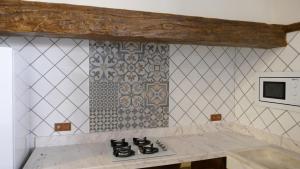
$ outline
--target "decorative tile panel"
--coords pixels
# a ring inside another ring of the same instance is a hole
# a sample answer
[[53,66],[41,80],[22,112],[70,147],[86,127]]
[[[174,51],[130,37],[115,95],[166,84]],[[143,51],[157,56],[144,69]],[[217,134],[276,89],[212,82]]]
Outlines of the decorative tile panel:
[[112,82],[101,82],[97,81],[95,82],[91,82],[90,85],[90,106],[91,104],[90,110],[93,111],[99,111],[112,110],[116,110],[118,105],[118,91],[119,87],[118,83]]
[[118,90],[119,88],[118,83],[112,82],[102,82],[97,81],[93,82],[90,82],[90,131],[94,132],[99,130],[102,129],[106,130],[111,129],[117,129],[117,117],[118,95]]
[[[100,42],[90,41],[90,88],[91,98],[90,107],[91,113],[90,122],[91,132],[121,129],[152,127],[168,127],[168,102],[169,56],[169,47],[165,44],[129,42],[112,42],[104,41]],[[108,89],[94,90],[102,88],[99,84],[106,82],[116,83],[119,87],[113,92],[118,94],[118,99],[109,100],[109,96],[102,98],[107,100],[100,101],[97,97],[107,93],[100,91]],[[109,110],[116,110],[114,106],[97,112],[94,111],[97,106],[103,107],[101,104],[105,104],[104,107],[110,104],[117,105],[117,113]],[[110,116],[108,110],[113,114],[111,119],[106,117],[105,120],[101,120],[104,116]],[[112,120],[113,126],[103,125]],[[114,102],[109,104],[106,102]]]
[[118,128],[119,130],[137,128],[144,128],[145,112],[145,107],[135,108],[131,106],[127,108],[125,108],[119,107],[118,112]]
[[[112,82],[118,81],[118,74],[115,68],[117,63],[118,55],[119,44],[117,43],[105,42],[100,42],[96,43],[95,41],[90,41],[90,58],[89,56],[90,62],[89,60],[90,66],[90,81],[114,81]],[[123,69],[121,68],[122,66],[120,68],[121,72]]]
[[122,73],[123,74],[119,73],[120,81],[124,82],[125,81],[129,83],[141,82],[145,81],[144,77],[146,72],[145,71],[145,58],[143,50],[143,45],[142,43],[128,42],[122,42],[124,43],[120,43],[120,49],[119,54],[118,65],[121,65],[116,68],[121,72],[120,69],[122,66]]
[[118,129],[118,114],[117,110],[104,110],[102,111],[91,111],[90,114],[90,132],[95,132],[104,130],[105,131],[113,130]]
[[163,127],[168,126],[169,116],[169,111],[168,113],[169,108],[167,107],[161,107],[163,106],[158,107],[154,106],[149,106],[145,108],[144,115],[145,117],[143,123],[145,128],[152,128]]
[[[9,46],[19,52],[20,57],[26,61],[28,66],[24,68],[24,74],[19,75],[22,79],[29,87],[30,103],[26,106],[30,111],[29,115],[21,116],[25,119],[30,117],[31,121],[30,132],[36,136],[46,136],[68,134],[89,133],[89,111],[87,107],[89,103],[88,97],[89,93],[88,71],[89,67],[88,61],[89,45],[87,40],[73,39],[64,39],[37,37],[0,37],[0,46]],[[72,131],[68,132],[54,132],[54,123],[67,121],[72,123]]]
[[145,68],[147,73],[146,73],[144,78],[149,82],[168,82],[169,78],[169,45],[161,44],[149,43],[145,45],[146,64]]
[[119,102],[119,107],[122,108],[134,107],[135,108],[140,108],[145,106],[144,100],[145,84],[141,82],[130,83],[126,82],[122,82],[121,84],[120,82],[120,86],[119,95],[120,93]]
[[168,96],[169,98],[168,91],[169,91],[168,87],[168,83],[147,83],[146,86],[146,105],[148,106],[152,106],[157,107],[164,106],[168,107],[169,102]]

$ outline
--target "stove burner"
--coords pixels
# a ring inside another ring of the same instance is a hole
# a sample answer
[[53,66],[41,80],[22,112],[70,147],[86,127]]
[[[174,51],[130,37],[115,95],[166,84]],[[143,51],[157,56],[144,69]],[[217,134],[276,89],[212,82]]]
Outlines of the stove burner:
[[135,155],[135,153],[132,149],[131,151],[131,146],[126,146],[124,147],[114,147],[113,150],[113,155],[116,157],[129,157]]
[[137,138],[133,138],[133,143],[138,146],[143,146],[148,145],[152,142],[148,140],[147,141],[147,137],[142,138],[144,139]]
[[158,148],[154,147],[153,148],[153,144],[145,146],[139,146],[139,151],[143,154],[153,154],[158,152],[160,150]]
[[111,140],[111,147],[115,148],[118,147],[118,148],[125,147],[129,145],[128,142],[125,142],[125,139],[123,139],[119,141],[115,140]]

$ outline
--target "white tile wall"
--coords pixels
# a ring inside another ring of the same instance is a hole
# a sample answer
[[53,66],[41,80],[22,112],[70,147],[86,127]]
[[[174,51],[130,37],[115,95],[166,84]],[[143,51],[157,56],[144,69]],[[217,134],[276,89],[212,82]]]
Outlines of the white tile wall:
[[215,47],[184,45],[171,45],[170,48],[170,116],[170,126],[181,125],[181,126],[194,124],[199,125],[209,123],[209,115],[217,112],[223,115],[225,121],[232,121],[237,120],[240,124],[251,126],[275,134],[298,140],[300,140],[300,113],[275,109],[259,107],[254,105],[254,94],[255,72],[274,71],[300,71],[300,32],[288,33],[288,41],[289,43],[287,47],[268,50],[248,48],[237,48]]
[[[300,71],[300,32],[288,34],[289,45],[285,48],[268,50],[245,48],[212,47],[208,46],[170,44],[170,126],[200,125],[209,123],[209,115],[215,113],[221,113],[226,121],[237,121],[242,124],[247,125],[290,138],[300,140],[300,113],[259,107],[254,105],[254,73],[258,71]],[[26,73],[31,74],[30,78],[22,79],[31,87],[31,104],[27,106],[31,109],[31,132],[37,136],[46,136],[60,134],[70,134],[85,133],[89,132],[88,76],[88,40],[21,37],[0,37],[0,46],[11,46],[23,56],[30,66],[26,68]],[[72,131],[63,133],[53,133],[53,123],[59,121],[72,121]]]
[[[89,84],[88,78],[89,66],[88,56],[89,48],[87,40],[73,39],[63,39],[35,37],[0,37],[0,46],[9,46],[18,51],[21,56],[25,59],[29,66],[24,69],[24,74],[30,74],[30,78],[20,75],[30,88],[30,104],[26,106],[31,110],[31,133],[37,136],[47,136],[65,134],[87,133],[89,130],[89,110],[88,106]],[[68,121],[72,123],[72,131],[59,133],[54,131],[54,123]]]
[[201,125],[209,123],[210,114],[221,113],[225,121],[231,121],[235,120],[233,112],[234,104],[234,59],[236,51],[235,48],[202,46],[196,45],[180,45],[172,44],[170,47],[170,79],[169,83],[170,87],[170,100],[169,98],[170,106],[170,116],[169,125],[174,126],[178,125],[182,126],[191,125]]
[[261,107],[254,105],[254,94],[255,72],[300,71],[300,32],[288,33],[288,46],[284,48],[279,48],[268,50],[245,48],[237,48],[237,55],[235,61],[236,66],[235,77],[235,98],[236,102],[235,109],[235,115],[237,118],[239,123],[257,128],[275,134],[297,140],[300,140],[300,113],[298,112],[287,111],[276,109]]

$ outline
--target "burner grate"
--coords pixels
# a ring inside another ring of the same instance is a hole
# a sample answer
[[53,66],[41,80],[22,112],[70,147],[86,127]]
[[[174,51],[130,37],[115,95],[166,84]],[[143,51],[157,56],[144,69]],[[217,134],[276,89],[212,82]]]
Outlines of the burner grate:
[[128,142],[125,141],[125,139],[123,139],[119,141],[115,140],[111,140],[111,147],[115,148],[116,147],[124,147],[129,145]]
[[153,146],[153,144],[149,145],[143,146],[139,146],[139,151],[143,154],[152,154],[160,152],[159,151],[159,149]]
[[131,151],[131,146],[127,146],[125,147],[114,147],[113,150],[113,155],[117,157],[129,157],[135,155],[135,153],[132,149]]
[[133,138],[133,143],[137,146],[145,146],[151,144],[151,141],[146,138],[148,137],[145,137],[141,139],[139,138]]

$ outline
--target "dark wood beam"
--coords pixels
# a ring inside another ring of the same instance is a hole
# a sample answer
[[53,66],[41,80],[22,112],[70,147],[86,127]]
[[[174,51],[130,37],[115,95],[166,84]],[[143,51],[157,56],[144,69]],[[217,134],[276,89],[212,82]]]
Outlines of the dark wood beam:
[[235,21],[207,18],[186,16],[167,14],[144,12],[114,9],[92,7],[61,4],[34,2],[23,2],[25,1],[14,2],[3,0],[0,3],[0,34],[5,35],[26,35],[60,37],[81,38],[105,40],[147,41],[152,41],[170,43],[180,43],[193,44],[212,45],[235,46],[246,47],[269,48],[282,47],[287,45],[285,30],[282,25],[271,25],[262,23]]
[[286,33],[297,31],[300,31],[300,22],[292,24],[289,25],[286,25],[285,28]]

